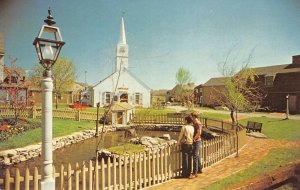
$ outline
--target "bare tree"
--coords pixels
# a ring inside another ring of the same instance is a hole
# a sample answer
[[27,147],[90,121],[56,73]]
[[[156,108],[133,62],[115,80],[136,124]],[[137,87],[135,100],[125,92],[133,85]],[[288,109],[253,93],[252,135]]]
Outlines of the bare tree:
[[220,65],[220,69],[223,75],[223,76],[227,77],[224,88],[223,90],[215,90],[216,92],[214,97],[215,101],[219,103],[220,105],[225,106],[229,108],[230,112],[231,119],[233,123],[237,122],[237,116],[239,111],[254,110],[256,106],[260,104],[265,96],[265,94],[256,81],[256,76],[253,69],[249,68],[253,58],[252,55],[253,52],[250,53],[248,57],[245,61],[241,61],[242,65],[241,69],[237,73],[235,70],[236,66],[234,64],[230,64],[229,60],[230,52],[229,52],[224,62]]
[[15,67],[17,58],[13,60],[10,56],[11,62],[11,66],[10,68],[4,65],[3,67],[6,77],[2,84],[1,84],[6,90],[8,97],[9,104],[14,113],[14,118],[16,125],[18,122],[18,120],[21,114],[26,108],[28,106],[29,88],[29,81],[25,79],[24,73],[23,69]]

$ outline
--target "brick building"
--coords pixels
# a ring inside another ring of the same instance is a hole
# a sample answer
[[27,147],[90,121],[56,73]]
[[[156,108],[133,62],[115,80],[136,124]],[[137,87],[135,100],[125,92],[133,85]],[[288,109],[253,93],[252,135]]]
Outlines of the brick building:
[[[263,107],[267,107],[271,110],[276,111],[285,111],[287,106],[287,95],[288,97],[289,111],[292,113],[300,113],[300,55],[292,56],[292,64],[287,64],[277,65],[262,67],[252,68],[256,76],[256,81],[261,89],[266,93],[266,97],[263,102],[261,106]],[[227,77],[220,77],[218,78],[213,78],[209,79],[206,83],[201,86],[199,84],[198,88],[202,90],[202,95],[203,105],[213,107],[218,105],[218,101],[216,101],[216,97],[221,97],[215,93],[224,90]],[[196,95],[199,96],[199,94]]]

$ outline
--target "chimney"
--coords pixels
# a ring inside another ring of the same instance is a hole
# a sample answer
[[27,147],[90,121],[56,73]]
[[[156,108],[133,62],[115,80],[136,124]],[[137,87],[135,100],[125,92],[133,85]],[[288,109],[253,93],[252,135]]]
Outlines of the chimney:
[[292,56],[292,64],[300,64],[300,55],[294,55],[296,56]]

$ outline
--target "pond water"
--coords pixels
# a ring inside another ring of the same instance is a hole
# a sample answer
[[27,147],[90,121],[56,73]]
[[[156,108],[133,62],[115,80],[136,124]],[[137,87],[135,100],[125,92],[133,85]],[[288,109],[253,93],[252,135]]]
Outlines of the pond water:
[[[53,151],[53,163],[57,169],[62,165],[66,167],[69,162],[73,167],[77,161],[80,165],[83,161],[87,161],[95,159],[97,147],[98,149],[111,147],[121,145],[129,141],[129,139],[124,137],[124,131],[118,131],[116,132],[111,132],[103,134],[102,141],[100,141],[100,137],[88,139],[75,144],[69,145],[57,150]],[[42,157],[36,157],[32,159],[9,167],[8,168],[13,176],[15,172],[15,168],[19,168],[22,175],[27,166],[32,174],[34,167],[37,167],[41,173],[42,163]],[[138,136],[142,136],[159,137],[163,136],[163,134],[170,134],[172,139],[177,139],[179,132],[154,131],[137,131]],[[5,170],[1,168],[0,177],[3,177]]]

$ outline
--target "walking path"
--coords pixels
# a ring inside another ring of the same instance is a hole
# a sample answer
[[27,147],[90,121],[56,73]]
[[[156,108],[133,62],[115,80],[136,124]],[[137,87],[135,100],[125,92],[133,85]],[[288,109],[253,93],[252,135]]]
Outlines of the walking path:
[[[286,118],[286,114],[285,113],[273,112],[269,113],[263,112],[246,112],[244,113],[238,113],[239,116],[256,117],[264,117],[275,118],[284,119]],[[198,108],[194,108],[194,109],[199,111],[200,113],[205,112],[218,113],[225,114],[229,114],[229,111],[223,110],[204,109],[200,108],[196,107]],[[174,109],[178,112],[182,111],[187,110],[187,108],[182,106],[166,106],[169,108]],[[296,114],[298,115],[289,115],[289,118],[292,119],[296,120],[300,120],[300,114]]]
[[148,189],[152,190],[197,190],[202,188],[212,183],[220,180],[227,177],[248,167],[255,162],[263,158],[272,148],[289,147],[295,147],[300,148],[300,142],[292,141],[281,141],[269,139],[260,139],[252,137],[247,137],[247,144],[239,152],[239,157],[232,156],[225,159],[207,168],[203,169],[203,173],[196,178],[192,179],[174,179],[168,182],[148,188]]

